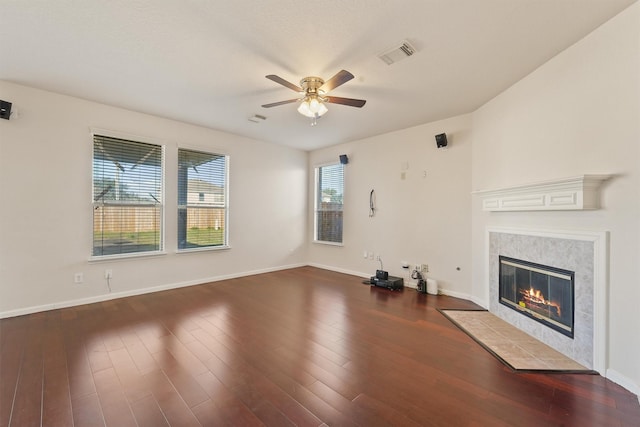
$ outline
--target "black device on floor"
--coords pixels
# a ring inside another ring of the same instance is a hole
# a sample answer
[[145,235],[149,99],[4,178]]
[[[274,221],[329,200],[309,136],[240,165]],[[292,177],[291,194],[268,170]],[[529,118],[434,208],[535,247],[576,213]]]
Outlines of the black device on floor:
[[386,288],[392,290],[398,290],[403,288],[404,284],[403,278],[391,276],[387,274],[385,279],[381,279],[376,276],[370,278],[370,285],[374,286]]
[[389,276],[387,271],[381,270],[376,270],[376,279],[383,280],[387,280]]

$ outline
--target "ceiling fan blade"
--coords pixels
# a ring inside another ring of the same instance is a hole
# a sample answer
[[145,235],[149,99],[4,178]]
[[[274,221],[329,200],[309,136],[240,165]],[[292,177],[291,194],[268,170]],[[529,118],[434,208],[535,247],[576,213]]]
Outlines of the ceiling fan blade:
[[296,102],[300,99],[297,98],[296,99],[292,99],[278,102],[267,104],[262,105],[262,107],[267,108],[273,107],[290,103]]
[[330,97],[326,97],[326,102],[331,103],[340,104],[360,108],[364,106],[366,102],[366,100],[348,98],[336,97],[332,96]]
[[297,92],[303,92],[302,88],[292,83],[291,83],[276,75],[267,75],[266,78],[291,89]]
[[354,75],[349,72],[345,70],[341,70],[335,75],[323,84],[323,85],[319,88],[325,92],[328,92],[334,89],[350,80],[354,78]]

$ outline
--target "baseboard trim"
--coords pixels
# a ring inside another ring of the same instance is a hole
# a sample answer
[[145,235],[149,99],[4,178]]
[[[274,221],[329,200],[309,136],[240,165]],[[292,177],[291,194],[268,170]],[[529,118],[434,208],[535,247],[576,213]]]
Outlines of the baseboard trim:
[[163,285],[120,292],[98,295],[86,298],[70,300],[6,311],[0,313],[0,319],[9,318],[41,312],[70,307],[101,302],[133,296],[197,285],[231,279],[296,268],[306,266],[305,262],[298,264],[294,264],[242,272],[219,276],[207,277],[189,281],[165,284]]
[[476,297],[471,295],[472,296],[468,296],[468,299],[473,302],[484,308],[486,310],[488,310],[489,306],[489,305],[488,301]]
[[322,269],[351,275],[363,278],[370,278],[372,274],[368,273],[364,273],[337,267],[314,263],[310,263],[306,265],[313,267]]
[[472,297],[468,294],[450,290],[446,289],[439,289],[438,292],[440,294],[457,298],[464,299],[469,301],[473,301]]
[[606,378],[626,389],[635,394],[638,398],[640,404],[640,385],[639,385],[630,379],[615,370],[611,369],[606,369]]

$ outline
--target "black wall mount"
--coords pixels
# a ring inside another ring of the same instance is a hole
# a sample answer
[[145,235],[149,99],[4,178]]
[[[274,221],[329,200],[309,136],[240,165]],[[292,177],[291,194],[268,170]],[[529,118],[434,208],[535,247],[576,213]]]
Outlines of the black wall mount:
[[7,101],[1,100],[0,101],[0,119],[4,119],[8,120],[10,119],[12,103]]

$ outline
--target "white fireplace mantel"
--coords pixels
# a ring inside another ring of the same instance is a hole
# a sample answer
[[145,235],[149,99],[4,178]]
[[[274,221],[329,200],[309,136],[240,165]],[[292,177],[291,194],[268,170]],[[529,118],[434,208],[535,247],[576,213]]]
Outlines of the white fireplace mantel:
[[580,176],[546,181],[508,187],[500,189],[475,191],[471,194],[482,196],[482,206],[484,211],[546,211],[559,210],[590,210],[599,208],[599,190],[602,183],[612,175],[582,175]]

